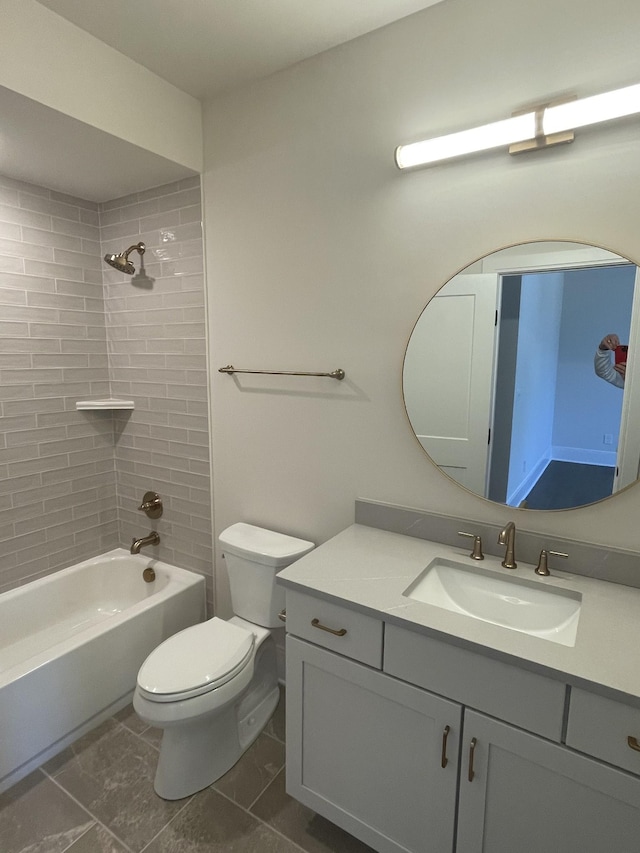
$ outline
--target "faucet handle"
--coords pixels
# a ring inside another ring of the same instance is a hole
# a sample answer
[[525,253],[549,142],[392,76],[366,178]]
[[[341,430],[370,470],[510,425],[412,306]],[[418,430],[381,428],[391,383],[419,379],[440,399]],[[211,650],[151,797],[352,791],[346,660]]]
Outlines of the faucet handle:
[[156,519],[162,516],[163,512],[163,505],[162,500],[158,493],[151,491],[149,491],[144,494],[142,503],[137,510],[144,511],[149,518]]
[[473,559],[479,561],[484,559],[484,555],[482,551],[482,543],[481,536],[477,534],[474,534],[462,531],[459,531],[457,535],[473,538],[474,542],[472,551],[469,556]]
[[540,553],[538,565],[535,570],[535,573],[541,576],[549,576],[550,572],[548,568],[548,555],[558,556],[564,558],[569,558],[567,553],[544,549],[542,549]]

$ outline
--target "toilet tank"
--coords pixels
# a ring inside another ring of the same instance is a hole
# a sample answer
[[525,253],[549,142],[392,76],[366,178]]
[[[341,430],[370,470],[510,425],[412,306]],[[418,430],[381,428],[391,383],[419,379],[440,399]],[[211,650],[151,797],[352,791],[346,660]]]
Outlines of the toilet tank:
[[276,573],[314,548],[314,543],[245,523],[236,523],[225,529],[219,536],[226,562],[234,614],[250,622],[268,628],[283,627],[277,615],[284,607],[284,589],[276,584]]

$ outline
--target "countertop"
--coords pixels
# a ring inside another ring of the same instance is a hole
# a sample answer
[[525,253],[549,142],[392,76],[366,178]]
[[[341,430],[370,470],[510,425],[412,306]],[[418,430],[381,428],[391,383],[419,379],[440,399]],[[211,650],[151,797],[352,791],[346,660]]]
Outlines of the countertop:
[[[285,587],[315,595],[377,617],[385,621],[451,642],[565,681],[570,684],[590,688],[640,705],[640,667],[637,660],[640,643],[640,590],[557,570],[558,558],[549,557],[550,577],[535,576],[533,565],[519,562],[516,570],[503,569],[499,557],[489,556],[480,562],[469,559],[469,546],[458,548],[362,525],[354,524],[279,573],[278,580]],[[571,647],[522,633],[408,598],[402,594],[434,558],[446,556],[481,572],[488,570],[582,593],[582,603],[575,646]]]

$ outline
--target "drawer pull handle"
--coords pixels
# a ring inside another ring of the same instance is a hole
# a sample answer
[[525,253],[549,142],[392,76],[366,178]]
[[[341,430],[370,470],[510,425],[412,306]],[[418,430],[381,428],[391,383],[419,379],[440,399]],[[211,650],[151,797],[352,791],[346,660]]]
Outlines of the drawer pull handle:
[[311,620],[311,625],[314,627],[340,637],[341,637],[347,634],[347,629],[343,628],[337,630],[326,626],[320,623],[319,618],[315,618]]
[[278,615],[279,620],[286,623],[286,609],[281,610]]
[[446,725],[443,732],[442,739],[441,768],[445,769],[448,763],[447,750],[447,742],[450,731],[450,726]]
[[628,736],[627,741],[630,748],[636,751],[640,752],[640,744],[637,739],[633,736]]
[[474,768],[474,761],[475,749],[477,744],[477,740],[474,736],[470,743],[469,757],[468,776],[468,781],[472,782],[475,775]]

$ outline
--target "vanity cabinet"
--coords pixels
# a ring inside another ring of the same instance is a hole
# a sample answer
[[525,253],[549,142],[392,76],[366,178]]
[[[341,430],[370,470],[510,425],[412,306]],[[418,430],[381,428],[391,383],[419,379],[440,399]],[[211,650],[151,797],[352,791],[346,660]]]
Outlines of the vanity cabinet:
[[575,749],[594,756],[636,774],[640,774],[640,708],[599,696],[583,690],[573,688],[569,712],[566,743]]
[[427,850],[439,853],[453,849],[459,742],[462,712],[460,705],[398,681],[389,676],[288,635],[287,640],[287,790],[290,795],[382,853],[402,853]]
[[[640,756],[634,749],[617,754],[604,738],[598,748],[589,748],[597,731],[607,731],[607,701],[578,690],[572,707],[567,686],[560,681],[424,635],[297,591],[287,590],[287,789],[290,795],[382,853],[547,853],[560,850],[564,853],[628,853],[640,849],[640,778],[627,771]],[[640,724],[640,710],[614,707],[619,731]],[[367,643],[361,643],[360,625],[369,633]],[[566,716],[569,720],[567,745],[563,744]]]
[[499,721],[467,709],[464,714],[463,757],[461,768],[456,853],[548,853],[555,850],[564,853],[631,853],[640,847],[640,780],[612,767]]

